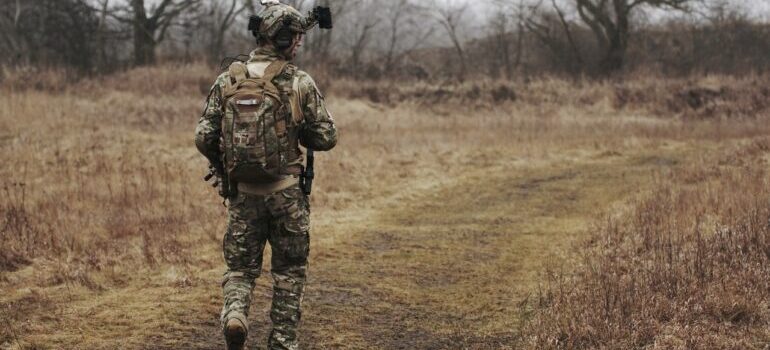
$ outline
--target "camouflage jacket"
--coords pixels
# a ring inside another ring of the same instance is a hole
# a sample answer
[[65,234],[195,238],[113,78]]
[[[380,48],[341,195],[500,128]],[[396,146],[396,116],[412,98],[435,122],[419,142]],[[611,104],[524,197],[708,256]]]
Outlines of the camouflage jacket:
[[[299,93],[299,105],[304,119],[296,128],[299,144],[317,151],[328,151],[336,145],[337,139],[337,132],[332,116],[326,108],[324,99],[313,79],[306,72],[299,70],[290,65],[286,70],[290,74],[280,74],[273,81],[277,86],[287,89],[292,88],[294,77],[298,80],[297,89]],[[196,128],[195,143],[198,150],[214,164],[221,162],[221,153],[220,142],[222,130],[223,107],[224,101],[222,94],[226,81],[230,78],[228,72],[224,72],[217,79],[212,88],[206,103],[205,110]],[[251,53],[248,63],[259,62],[271,62],[278,59],[277,53],[265,48],[259,48]],[[301,152],[298,148],[294,151],[297,156],[301,156]]]

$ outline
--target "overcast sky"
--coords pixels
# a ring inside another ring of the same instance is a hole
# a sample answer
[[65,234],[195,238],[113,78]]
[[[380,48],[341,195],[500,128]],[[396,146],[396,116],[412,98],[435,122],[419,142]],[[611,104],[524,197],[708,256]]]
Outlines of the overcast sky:
[[[766,22],[770,22],[770,0],[705,0],[706,2],[711,3],[723,1],[738,9],[742,12],[754,18],[762,20]],[[475,3],[480,5],[483,9],[477,13],[481,15],[490,11],[494,6],[494,0],[440,0],[447,2],[461,2],[466,1]],[[574,0],[556,0],[564,4],[573,3]],[[656,11],[656,16],[660,16],[662,11]],[[543,3],[550,3],[550,1],[546,1]],[[537,0],[532,0],[533,2],[537,2]]]
[[739,6],[743,8],[750,13],[754,12],[757,14],[766,16],[770,14],[770,0],[731,0],[730,2]]

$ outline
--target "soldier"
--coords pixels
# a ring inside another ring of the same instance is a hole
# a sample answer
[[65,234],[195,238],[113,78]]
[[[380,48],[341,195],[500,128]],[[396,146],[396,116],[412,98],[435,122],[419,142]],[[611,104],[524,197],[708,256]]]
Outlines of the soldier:
[[310,76],[288,62],[294,59],[306,31],[320,22],[322,28],[331,28],[331,18],[328,8],[318,8],[308,16],[303,16],[294,8],[272,0],[263,2],[264,8],[259,15],[250,17],[249,29],[257,39],[257,47],[246,62],[235,62],[216,81],[207,100],[206,109],[197,126],[195,142],[198,149],[216,168],[220,191],[228,204],[228,223],[223,245],[227,269],[223,280],[224,304],[221,314],[221,322],[228,349],[243,349],[248,331],[247,319],[255,279],[261,275],[264,245],[269,241],[272,252],[273,299],[270,315],[273,325],[268,341],[268,349],[298,349],[297,329],[300,320],[309,249],[309,201],[299,183],[303,171],[300,144],[309,150],[328,151],[336,145],[337,133],[331,114],[327,111],[323,96]]

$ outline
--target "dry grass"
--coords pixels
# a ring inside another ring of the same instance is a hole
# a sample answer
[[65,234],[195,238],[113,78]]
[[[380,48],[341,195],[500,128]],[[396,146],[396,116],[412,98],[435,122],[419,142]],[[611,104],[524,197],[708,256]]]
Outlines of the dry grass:
[[[80,327],[87,327],[82,314],[64,312],[63,306],[93,300],[94,296],[137,283],[136,279],[168,270],[162,266],[174,266],[181,272],[167,282],[171,285],[185,286],[199,279],[189,273],[189,266],[200,261],[188,248],[213,241],[219,226],[219,212],[210,207],[211,197],[205,187],[188,185],[197,182],[203,166],[189,145],[194,121],[189,116],[199,113],[198,88],[186,88],[188,81],[178,79],[178,94],[151,95],[153,86],[138,89],[136,82],[119,75],[106,78],[80,81],[55,92],[35,89],[18,91],[16,85],[3,86],[0,146],[6,156],[0,171],[3,180],[0,201],[0,244],[3,248],[0,279],[4,296],[1,302],[3,321],[14,324],[0,330],[0,343],[6,346],[70,348],[79,343],[86,345]],[[109,89],[97,87],[101,83],[108,83]],[[133,84],[134,92],[129,92],[127,84]]]
[[479,110],[487,110],[491,106],[515,102],[520,105],[547,106],[555,104],[577,108],[608,103],[616,110],[641,110],[660,117],[713,118],[752,118],[766,113],[770,107],[770,88],[766,87],[767,77],[754,75],[740,78],[721,76],[710,76],[687,79],[663,79],[659,77],[637,77],[632,80],[599,82],[592,80],[580,80],[570,81],[546,78],[516,82],[485,80],[469,82],[463,84],[418,82],[406,83],[400,81],[374,82],[343,81],[332,83],[335,91],[351,98],[368,100],[375,103],[394,105],[408,101],[425,107],[434,108],[443,105],[451,109],[461,104]]
[[[691,82],[650,80],[617,84],[541,80],[513,85],[493,82],[450,86],[372,84],[357,90],[352,82],[335,82],[327,94],[340,128],[341,142],[335,152],[319,155],[318,188],[313,197],[314,241],[305,330],[308,348],[390,348],[408,346],[426,348],[510,348],[518,338],[520,302],[535,288],[548,259],[562,260],[573,241],[585,235],[596,212],[613,208],[621,199],[638,196],[638,187],[650,188],[654,175],[694,160],[712,165],[714,149],[738,149],[749,140],[770,135],[764,104],[743,109],[743,94],[726,94],[718,106],[743,112],[707,118],[690,118],[707,110],[694,107],[680,111],[667,107],[668,91],[721,84],[729,90],[763,94],[757,87],[767,76],[738,80],[709,78]],[[219,300],[218,280],[223,268],[220,246],[224,210],[214,192],[202,183],[205,164],[192,145],[192,133],[214,72],[202,65],[145,68],[64,84],[58,72],[5,73],[0,101],[0,149],[6,155],[0,173],[3,180],[0,201],[0,323],[0,348],[114,348],[114,338],[123,339],[123,348],[172,348],[209,349],[221,345],[215,324]],[[698,184],[671,183],[671,197]],[[625,90],[648,96],[619,103]],[[261,279],[257,295],[268,293],[268,280]],[[733,157],[748,161],[762,149]],[[671,90],[651,91],[645,87],[662,85]],[[23,84],[22,76],[40,83]]]
[[627,214],[619,217],[608,216],[600,225],[594,238],[581,252],[582,264],[571,276],[550,274],[547,287],[538,297],[536,315],[528,328],[528,347],[542,349],[573,349],[577,348],[622,349],[638,348],[661,349],[766,349],[770,342],[770,189],[767,179],[767,157],[768,143],[766,139],[730,154],[717,163],[695,163],[659,178],[650,194],[636,200]]
[[[1,238],[8,255],[16,257],[3,265],[13,268],[16,260],[32,257],[39,258],[60,257],[72,264],[101,268],[115,264],[122,265],[134,260],[152,263],[158,258],[164,259],[175,255],[177,234],[187,230],[186,225],[197,222],[195,205],[171,205],[180,201],[187,203],[191,196],[201,195],[202,191],[192,191],[177,179],[181,173],[191,177],[200,170],[188,162],[180,162],[178,158],[193,159],[193,153],[178,149],[170,152],[166,145],[181,145],[181,135],[189,132],[190,122],[182,123],[173,116],[194,115],[193,98],[179,104],[169,103],[167,96],[152,98],[124,92],[119,89],[105,91],[94,88],[79,90],[80,83],[58,94],[33,91],[11,92],[2,98],[4,129],[1,144],[9,156],[1,169],[4,180],[2,207],[6,224]],[[166,232],[157,246],[151,247],[146,240],[147,229]],[[123,240],[138,239],[134,246],[128,246]]]

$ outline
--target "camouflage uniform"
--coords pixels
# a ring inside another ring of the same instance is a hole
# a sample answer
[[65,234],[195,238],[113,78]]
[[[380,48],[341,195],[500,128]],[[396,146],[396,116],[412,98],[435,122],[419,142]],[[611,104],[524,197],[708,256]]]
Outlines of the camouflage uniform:
[[[223,279],[224,301],[221,319],[223,325],[231,318],[237,318],[246,324],[255,279],[261,275],[264,245],[269,241],[272,251],[272,275],[274,283],[271,317],[273,328],[268,341],[269,349],[298,349],[297,329],[301,316],[301,305],[305,281],[309,248],[309,206],[308,199],[296,184],[274,193],[260,195],[241,192],[229,199],[228,214],[228,224],[223,243],[223,250],[228,269]],[[315,83],[309,75],[293,66],[289,66],[284,73],[273,79],[275,85],[285,89],[297,88],[299,95],[299,104],[304,120],[289,130],[298,144],[320,151],[331,150],[337,143],[337,133],[333,120]],[[201,152],[213,162],[219,161],[221,154],[220,142],[223,113],[223,101],[222,92],[229,76],[226,72],[219,76],[211,91],[204,114],[201,118],[196,130],[196,145]],[[276,61],[280,57],[271,49],[263,47],[251,53],[248,64]],[[296,143],[292,151],[299,158],[302,154]],[[298,84],[293,84],[296,76]]]

